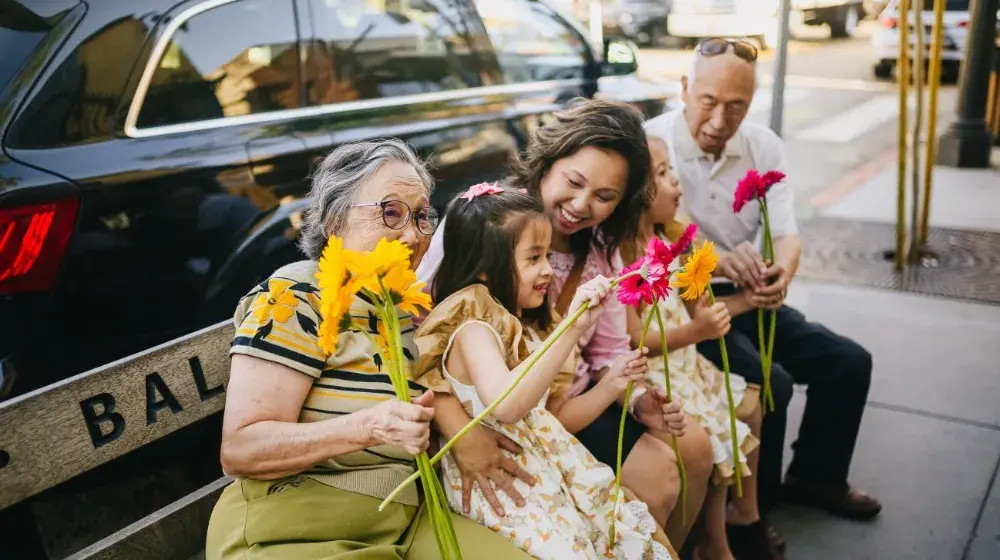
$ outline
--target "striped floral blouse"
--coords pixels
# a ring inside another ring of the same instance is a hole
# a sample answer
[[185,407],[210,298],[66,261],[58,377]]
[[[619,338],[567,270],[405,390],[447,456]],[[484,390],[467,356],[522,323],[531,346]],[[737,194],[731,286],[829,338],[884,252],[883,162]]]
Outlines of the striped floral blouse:
[[[299,417],[299,422],[314,422],[350,414],[396,396],[389,377],[382,372],[376,339],[379,323],[373,306],[358,296],[351,308],[351,330],[340,335],[335,353],[327,356],[318,344],[319,293],[315,278],[317,262],[301,261],[281,268],[241,299],[234,316],[236,335],[229,354],[241,354],[281,364],[310,377],[313,383]],[[316,465],[303,474],[333,487],[382,499],[415,470],[413,457],[397,447],[382,445],[328,459]],[[412,361],[418,356],[414,343],[412,318],[401,313],[400,320],[406,357]],[[411,484],[396,500],[406,505],[418,505],[416,486]],[[415,397],[424,392],[421,387],[411,381],[411,393]]]

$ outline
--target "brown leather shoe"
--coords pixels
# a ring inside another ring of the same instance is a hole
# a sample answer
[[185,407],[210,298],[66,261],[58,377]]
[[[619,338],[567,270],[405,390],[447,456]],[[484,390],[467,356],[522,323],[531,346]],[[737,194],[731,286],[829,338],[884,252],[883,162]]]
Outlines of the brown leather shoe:
[[882,504],[870,494],[855,489],[847,485],[829,485],[797,482],[787,477],[782,489],[783,499],[791,503],[807,507],[812,507],[824,510],[834,515],[851,520],[866,521],[875,518],[882,509]]
[[783,551],[779,550],[770,539],[769,528],[764,521],[759,520],[749,525],[740,525],[726,524],[727,540],[731,551],[736,560],[786,560]]
[[782,552],[783,554],[787,549],[787,541],[783,535],[772,525],[767,525],[767,536],[770,543],[773,548]]

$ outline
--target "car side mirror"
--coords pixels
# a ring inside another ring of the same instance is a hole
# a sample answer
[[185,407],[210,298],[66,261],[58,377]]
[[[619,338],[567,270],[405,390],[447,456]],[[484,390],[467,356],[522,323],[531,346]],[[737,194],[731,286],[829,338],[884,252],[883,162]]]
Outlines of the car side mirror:
[[638,49],[635,43],[623,37],[609,37],[604,40],[604,60],[602,71],[602,76],[623,76],[635,73],[638,69]]

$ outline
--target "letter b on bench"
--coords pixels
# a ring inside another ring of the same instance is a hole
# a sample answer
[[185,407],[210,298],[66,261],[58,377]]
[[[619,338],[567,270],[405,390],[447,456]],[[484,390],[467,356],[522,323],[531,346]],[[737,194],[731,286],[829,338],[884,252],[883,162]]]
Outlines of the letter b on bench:
[[[79,402],[94,449],[100,447],[120,437],[124,431],[126,425],[124,417],[115,410],[116,399],[109,393],[102,393]],[[110,423],[111,427],[106,433],[101,426]]]

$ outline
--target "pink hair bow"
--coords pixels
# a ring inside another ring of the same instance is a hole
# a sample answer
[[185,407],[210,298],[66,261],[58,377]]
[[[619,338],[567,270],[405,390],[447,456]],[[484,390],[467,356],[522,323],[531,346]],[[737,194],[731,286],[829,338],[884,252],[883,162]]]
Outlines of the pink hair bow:
[[479,196],[501,193],[505,191],[495,183],[486,183],[482,183],[471,186],[465,193],[460,196],[460,198],[470,201]]

